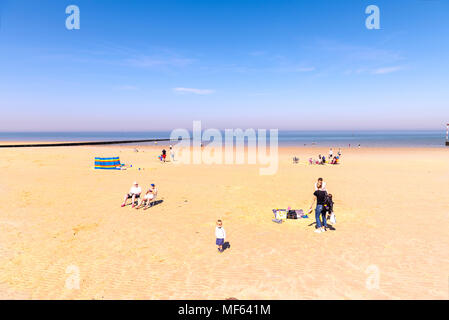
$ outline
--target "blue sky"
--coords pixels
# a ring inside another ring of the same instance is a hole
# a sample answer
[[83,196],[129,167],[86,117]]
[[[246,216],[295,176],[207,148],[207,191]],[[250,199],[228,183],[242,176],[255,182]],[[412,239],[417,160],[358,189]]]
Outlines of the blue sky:
[[[352,129],[441,129],[449,119],[449,0],[344,1],[325,0],[309,1],[232,1],[182,1],[44,0],[40,1],[0,0],[0,131],[149,130],[169,130],[175,128],[191,128],[193,120],[201,120],[204,127],[227,128],[271,128],[305,130]],[[372,3],[380,8],[381,30],[368,30],[365,26],[365,8]],[[81,30],[67,30],[65,8],[73,3],[80,8]]]

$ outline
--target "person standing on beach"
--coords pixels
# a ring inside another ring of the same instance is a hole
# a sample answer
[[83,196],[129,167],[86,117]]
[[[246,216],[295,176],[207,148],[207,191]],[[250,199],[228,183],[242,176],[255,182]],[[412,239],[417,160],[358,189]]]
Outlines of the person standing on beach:
[[[319,177],[318,182],[318,186],[317,184],[318,189],[314,192],[314,196],[312,204],[310,207],[309,213],[313,211],[313,207],[316,203],[315,213],[316,223],[316,228],[315,232],[317,233],[321,233],[326,231],[326,217],[321,215],[324,208],[325,201],[327,193],[326,191],[322,189],[322,183],[323,179]],[[322,217],[323,221],[320,221]]]
[[329,153],[329,160],[331,160],[333,156],[333,152],[332,148],[330,148]]
[[172,162],[174,162],[175,155],[174,152],[172,145],[170,145],[170,157]]
[[226,238],[226,234],[225,230],[222,225],[222,221],[221,220],[217,220],[215,231],[216,239],[216,245],[218,246],[218,250],[221,254],[224,251],[223,248],[224,243]]
[[166,162],[166,151],[164,148],[162,151],[162,161],[165,162]]

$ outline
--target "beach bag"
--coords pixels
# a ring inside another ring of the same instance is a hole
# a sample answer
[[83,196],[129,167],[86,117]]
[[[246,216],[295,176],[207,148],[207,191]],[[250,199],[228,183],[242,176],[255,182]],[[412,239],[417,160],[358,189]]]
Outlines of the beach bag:
[[298,219],[298,216],[295,210],[289,210],[287,213],[287,219]]
[[329,219],[330,224],[335,225],[336,223],[336,217],[334,213],[332,212]]

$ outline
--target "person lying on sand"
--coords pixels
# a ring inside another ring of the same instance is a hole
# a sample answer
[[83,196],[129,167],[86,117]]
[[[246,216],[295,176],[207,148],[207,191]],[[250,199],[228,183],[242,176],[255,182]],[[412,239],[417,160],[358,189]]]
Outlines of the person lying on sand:
[[121,206],[121,207],[125,207],[128,199],[132,199],[132,206],[134,209],[135,205],[135,200],[140,198],[140,195],[142,191],[140,186],[139,186],[137,182],[134,182],[132,187],[130,189],[128,194],[126,196],[125,194],[124,200]]
[[145,208],[149,208],[155,200],[157,195],[157,189],[155,185],[156,184],[151,184],[151,186],[148,190],[145,195],[140,201],[136,209],[138,209],[142,207],[145,202],[146,204]]

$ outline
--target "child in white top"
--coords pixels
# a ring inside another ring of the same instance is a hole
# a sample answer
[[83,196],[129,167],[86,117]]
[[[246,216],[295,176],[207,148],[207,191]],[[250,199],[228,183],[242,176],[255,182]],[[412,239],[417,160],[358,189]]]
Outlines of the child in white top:
[[216,240],[216,245],[218,246],[218,250],[221,254],[224,251],[223,248],[224,243],[226,238],[226,234],[225,230],[222,225],[222,221],[220,220],[218,220],[216,225],[217,225],[215,230]]

